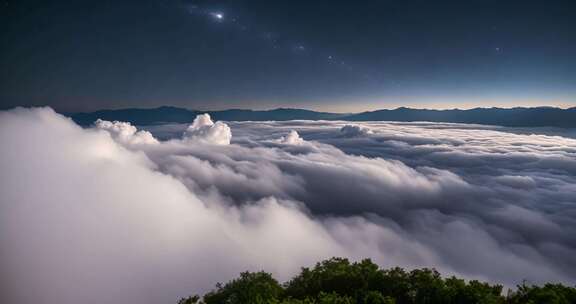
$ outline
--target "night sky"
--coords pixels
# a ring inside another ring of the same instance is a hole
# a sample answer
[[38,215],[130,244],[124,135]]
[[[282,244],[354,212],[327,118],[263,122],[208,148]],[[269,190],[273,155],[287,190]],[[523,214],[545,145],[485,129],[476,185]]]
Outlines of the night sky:
[[87,111],[106,108],[149,107],[168,105],[199,109],[298,107],[325,111],[350,112],[403,106],[422,108],[449,108],[535,106],[545,105],[567,107],[576,105],[576,4],[572,1],[253,1],[110,0],[90,1],[51,1],[8,0],[0,2],[0,107],[48,105],[62,111]]

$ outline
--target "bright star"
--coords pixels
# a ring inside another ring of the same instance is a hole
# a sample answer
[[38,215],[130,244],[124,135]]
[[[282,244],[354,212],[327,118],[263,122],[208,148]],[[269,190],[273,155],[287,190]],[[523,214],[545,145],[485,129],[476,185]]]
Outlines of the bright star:
[[215,13],[211,13],[211,15],[215,18],[219,20],[222,20],[224,17],[225,16],[221,13],[213,12]]

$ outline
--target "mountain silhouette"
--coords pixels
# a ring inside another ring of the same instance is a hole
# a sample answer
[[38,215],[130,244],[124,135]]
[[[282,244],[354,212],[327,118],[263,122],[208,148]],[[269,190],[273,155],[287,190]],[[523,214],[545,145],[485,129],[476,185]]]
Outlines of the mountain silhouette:
[[465,110],[456,109],[446,110],[416,109],[402,107],[398,109],[370,111],[358,113],[336,113],[320,112],[302,109],[281,108],[270,110],[259,110],[233,109],[217,111],[202,111],[173,107],[164,106],[159,108],[142,109],[136,108],[112,110],[101,110],[93,112],[75,113],[63,113],[82,126],[92,125],[97,119],[126,121],[136,125],[146,125],[168,123],[191,123],[198,114],[209,113],[214,120],[235,121],[275,121],[298,120],[333,120],[356,121],[389,121],[412,122],[420,121],[433,122],[462,123],[505,126],[514,127],[553,127],[572,128],[576,127],[576,107],[565,109],[549,107],[518,108],[477,108]]

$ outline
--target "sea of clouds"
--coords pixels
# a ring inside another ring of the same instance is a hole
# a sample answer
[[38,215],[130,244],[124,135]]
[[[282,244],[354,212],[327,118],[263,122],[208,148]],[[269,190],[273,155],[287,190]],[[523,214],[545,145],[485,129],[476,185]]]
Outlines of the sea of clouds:
[[500,283],[510,287],[525,280],[530,283],[555,282],[576,284],[576,139],[532,133],[528,130],[473,125],[430,123],[353,123],[330,121],[246,122],[213,122],[208,115],[201,115],[190,125],[162,125],[139,128],[123,122],[96,121],[93,127],[84,129],[48,108],[22,109],[0,112],[0,296],[1,303],[175,303],[179,297],[204,292],[246,270],[267,270],[282,281],[322,259],[341,255],[352,259],[371,258],[384,267],[434,267],[444,274]]

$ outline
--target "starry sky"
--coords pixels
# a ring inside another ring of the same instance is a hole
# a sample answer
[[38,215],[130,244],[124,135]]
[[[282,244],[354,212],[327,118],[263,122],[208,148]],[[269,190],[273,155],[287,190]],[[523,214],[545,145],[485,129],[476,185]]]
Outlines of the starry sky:
[[151,107],[166,105],[211,110],[234,108],[268,109],[279,107],[294,107],[336,112],[353,112],[402,106],[420,108],[451,108],[535,106],[576,107],[576,4],[572,1],[327,1],[323,0],[261,1],[230,0],[226,1],[140,0],[60,1],[0,0],[0,107],[49,105],[60,111],[88,111],[106,108]]

